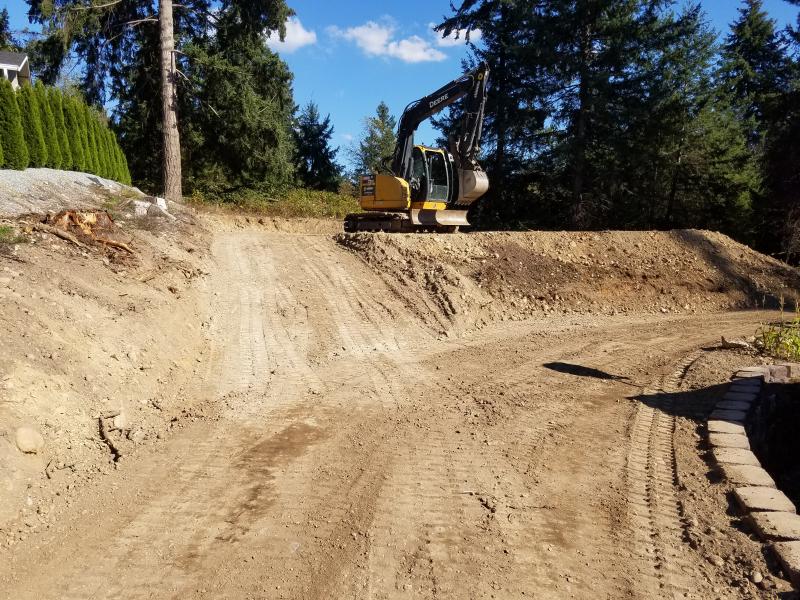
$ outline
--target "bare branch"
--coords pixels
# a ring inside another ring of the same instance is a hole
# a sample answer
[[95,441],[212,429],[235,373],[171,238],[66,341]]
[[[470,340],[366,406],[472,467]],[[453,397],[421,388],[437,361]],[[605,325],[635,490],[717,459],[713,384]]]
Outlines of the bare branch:
[[85,10],[92,10],[106,8],[118,4],[122,2],[122,0],[114,0],[114,1],[99,5],[93,5],[82,7],[70,7],[70,10],[76,11]]

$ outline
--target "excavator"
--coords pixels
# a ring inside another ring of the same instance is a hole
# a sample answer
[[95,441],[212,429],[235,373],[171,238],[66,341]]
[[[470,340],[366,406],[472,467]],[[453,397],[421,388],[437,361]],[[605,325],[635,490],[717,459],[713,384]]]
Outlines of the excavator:
[[[407,106],[399,121],[396,145],[392,156],[383,160],[382,167],[385,172],[363,175],[360,179],[360,207],[366,212],[346,215],[343,228],[348,232],[365,231],[410,232],[424,231],[455,232],[462,226],[469,226],[466,209],[489,190],[488,177],[477,161],[483,124],[489,68],[485,62],[478,67]],[[414,144],[414,133],[421,123],[462,99],[464,112],[457,134],[450,136],[450,149],[432,148]]]

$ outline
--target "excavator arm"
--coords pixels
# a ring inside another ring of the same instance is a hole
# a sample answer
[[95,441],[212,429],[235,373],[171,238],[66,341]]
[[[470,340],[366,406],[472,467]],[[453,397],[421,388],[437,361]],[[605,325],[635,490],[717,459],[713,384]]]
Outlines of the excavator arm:
[[480,147],[480,142],[486,97],[486,87],[489,71],[487,63],[481,63],[476,69],[448,83],[429,95],[409,104],[399,120],[397,141],[392,158],[391,171],[397,177],[407,178],[411,167],[414,133],[421,123],[463,98],[466,98],[463,117],[459,135],[450,141],[450,150],[459,169],[480,170],[476,160]]

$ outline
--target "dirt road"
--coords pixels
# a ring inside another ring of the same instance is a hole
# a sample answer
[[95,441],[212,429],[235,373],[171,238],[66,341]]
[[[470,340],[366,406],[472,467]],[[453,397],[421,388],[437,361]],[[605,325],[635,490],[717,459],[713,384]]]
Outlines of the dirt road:
[[763,314],[736,312],[714,317],[563,317],[499,324],[462,338],[440,338],[422,325],[367,266],[326,237],[236,229],[218,234],[214,244],[212,341],[194,392],[214,401],[215,414],[190,424],[156,451],[127,460],[74,503],[52,528],[4,552],[0,596],[10,598],[699,598],[726,597],[725,585],[699,566],[704,559],[687,544],[673,440],[681,375],[700,347],[720,337],[752,333]]

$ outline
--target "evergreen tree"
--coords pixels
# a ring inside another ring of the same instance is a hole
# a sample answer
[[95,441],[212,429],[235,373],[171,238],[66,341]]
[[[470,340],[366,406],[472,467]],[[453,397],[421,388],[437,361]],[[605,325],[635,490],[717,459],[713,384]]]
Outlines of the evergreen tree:
[[27,167],[29,160],[28,152],[23,131],[21,115],[17,100],[17,95],[14,91],[9,81],[4,78],[0,78],[0,145],[2,146],[4,159],[3,166],[10,169],[22,170]]
[[397,123],[395,117],[391,115],[388,105],[382,101],[377,107],[375,115],[365,118],[363,132],[356,148],[351,151],[351,158],[355,165],[355,172],[356,176],[384,170],[383,163],[384,159],[391,157],[396,143],[396,135],[395,130]]
[[19,47],[11,32],[9,16],[8,10],[4,7],[0,12],[0,51],[18,51]]
[[732,25],[723,50],[722,79],[726,91],[734,100],[749,128],[751,142],[759,143],[767,123],[782,95],[788,91],[790,78],[790,64],[785,45],[775,30],[775,21],[769,18],[763,7],[762,0],[745,0],[739,10],[739,18]]
[[59,88],[47,88],[47,94],[48,100],[54,119],[56,138],[58,143],[61,160],[61,169],[71,169],[74,165],[69,142],[65,121],[63,102],[63,97]]
[[65,122],[65,127],[69,142],[71,161],[70,168],[75,171],[82,172],[88,171],[87,165],[86,148],[84,133],[83,119],[78,107],[78,102],[76,98],[67,95],[62,97],[63,110]]
[[330,145],[334,129],[330,123],[330,114],[322,120],[317,106],[313,101],[309,101],[296,120],[295,133],[297,176],[300,183],[307,188],[336,192],[341,178],[340,169],[335,160],[338,149],[333,149]]
[[221,16],[217,37],[208,51],[195,47],[191,52],[201,66],[200,75],[204,83],[200,98],[206,108],[198,124],[204,144],[195,150],[191,162],[195,168],[193,175],[196,181],[206,167],[216,180],[213,185],[229,188],[242,186],[270,190],[279,190],[292,184],[294,177],[294,142],[291,128],[294,105],[291,88],[292,75],[286,64],[267,47],[263,33],[251,30],[250,25],[237,21],[240,10],[233,6]]
[[34,87],[34,92],[40,112],[40,118],[46,149],[47,160],[45,166],[55,169],[61,169],[62,157],[57,135],[57,129],[47,90],[41,81],[37,81]]
[[[773,98],[774,110],[768,111],[764,137],[763,169],[764,181],[764,193],[758,206],[757,217],[759,228],[759,246],[765,251],[776,254],[796,264],[800,259],[800,16],[799,12],[796,27],[788,29],[787,36],[793,47],[794,60],[788,57],[790,82],[785,91]],[[794,4],[800,6],[800,0],[789,0]]]
[[99,170],[99,160],[91,113],[87,105],[80,101],[79,105],[80,115],[83,123],[82,128],[82,134],[85,138],[86,156],[86,161],[87,173],[97,174]]
[[41,111],[38,105],[38,101],[32,86],[25,84],[16,92],[20,109],[26,144],[29,154],[29,166],[37,168],[45,166],[47,159],[47,149],[42,129],[41,116]]
[[[478,215],[481,222],[562,228],[565,222],[579,228],[614,227],[663,227],[698,219],[713,219],[712,205],[734,207],[728,227],[749,210],[751,194],[759,185],[747,152],[741,155],[741,134],[737,139],[736,118],[724,99],[718,100],[713,93],[714,40],[698,4],[676,13],[671,0],[620,0],[610,3],[581,0],[465,0],[438,28],[443,34],[480,29],[483,34],[481,47],[472,47],[467,67],[486,60],[491,69],[485,133],[484,156],[492,184]],[[732,154],[719,163],[720,138],[731,143]],[[714,182],[714,192],[692,188],[696,181]],[[443,119],[445,131],[453,124]]]

